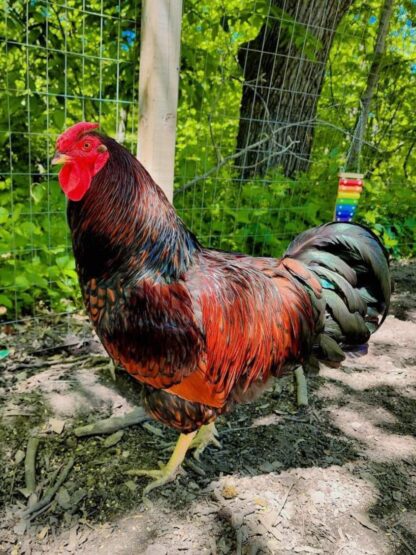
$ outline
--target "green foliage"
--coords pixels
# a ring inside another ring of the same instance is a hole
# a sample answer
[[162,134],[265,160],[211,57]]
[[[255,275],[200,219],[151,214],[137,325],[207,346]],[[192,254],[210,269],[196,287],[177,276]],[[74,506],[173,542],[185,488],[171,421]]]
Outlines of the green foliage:
[[[241,182],[232,160],[182,193],[184,187],[196,175],[201,175],[234,153],[238,124],[241,89],[241,70],[236,60],[236,54],[240,46],[258,33],[262,20],[250,21],[236,9],[237,1],[229,9],[220,2],[212,2],[206,28],[212,28],[221,16],[226,23],[216,35],[216,40],[221,42],[222,48],[212,48],[207,33],[203,32],[206,40],[203,48],[209,52],[209,73],[203,65],[206,56],[201,57],[198,79],[208,83],[201,102],[194,102],[191,94],[182,99],[179,121],[177,172],[178,193],[175,198],[175,203],[183,218],[206,243],[216,247],[238,249],[256,254],[279,255],[292,237],[307,227],[332,219],[338,180],[337,174],[344,165],[359,111],[359,99],[364,90],[373,55],[381,0],[372,0],[365,3],[355,3],[339,27],[334,40],[318,111],[318,120],[315,132],[312,166],[308,175],[287,181],[276,168],[263,178]],[[374,228],[394,256],[410,256],[416,253],[415,209],[416,205],[416,129],[412,112],[416,99],[416,30],[413,25],[416,7],[413,1],[401,3],[395,12],[388,39],[388,47],[383,63],[380,83],[374,100],[360,169],[365,173],[365,187],[356,219]],[[303,45],[303,55],[320,47],[313,39],[313,27],[300,29],[283,11],[275,8],[271,14],[282,21],[282,33],[292,32],[294,44]],[[195,44],[201,45],[196,31],[204,12],[200,2],[196,3],[201,11],[192,23],[194,35],[187,31],[184,38],[190,37],[189,49],[194,53]],[[246,34],[234,26],[241,21],[251,23]],[[262,3],[263,23],[269,12]],[[208,80],[212,74],[218,82]],[[223,52],[230,52],[225,61]],[[196,72],[195,59],[191,66]],[[247,11],[253,14],[251,5]]]
[[[84,13],[76,0],[66,0],[66,9],[55,3],[7,1],[0,25],[0,308],[7,308],[6,317],[34,312],[41,306],[55,310],[68,310],[80,304],[65,215],[65,202],[49,163],[56,136],[67,126],[82,119],[100,121],[104,130],[124,141],[133,152],[136,147],[137,95],[139,41],[137,25],[140,20],[139,8],[132,2],[90,0]],[[282,34],[311,59],[322,45],[310,29],[298,24],[284,10],[271,6],[269,0],[185,0],[182,35],[182,59],[176,157],[176,206],[185,221],[206,245],[260,255],[280,255],[291,238],[302,230],[331,219],[337,188],[337,174],[345,161],[372,58],[381,0],[355,3],[342,22],[334,40],[319,106],[311,171],[292,180],[284,177],[277,167],[264,176],[242,182],[238,168],[245,158],[231,158],[235,153],[242,88],[242,71],[236,58],[241,47],[256,36],[264,24],[271,26],[279,19]],[[380,84],[373,104],[361,169],[366,172],[365,191],[359,205],[359,219],[375,229],[396,257],[416,254],[416,181],[415,174],[416,128],[413,114],[416,98],[415,4],[406,0],[397,8],[388,39],[388,50],[384,60]],[[208,176],[188,187],[189,181],[213,169]]]
[[[401,2],[394,13],[387,42],[387,51],[383,60],[379,84],[372,105],[366,140],[362,154],[361,169],[365,175],[364,193],[359,205],[358,219],[376,230],[381,236],[386,246],[396,256],[414,256],[416,252],[416,233],[414,216],[416,207],[416,161],[414,150],[416,143],[416,129],[414,117],[414,107],[416,99],[416,30],[414,23],[416,7],[413,1]],[[379,15],[382,2],[372,0],[368,2],[354,4],[354,8],[343,21],[332,50],[328,73],[320,103],[319,115],[321,119],[347,130],[354,130],[359,106],[358,100],[365,87],[369,69],[372,59]],[[338,148],[334,154],[337,164],[342,168],[350,143],[350,136],[336,133],[332,127],[319,126],[314,145],[314,168],[322,164],[327,156],[327,148],[338,143]]]
[[79,1],[67,0],[65,9],[54,3],[47,4],[37,0],[26,2],[7,0],[0,25],[0,186],[0,305],[7,309],[6,317],[35,311],[40,305],[55,310],[68,310],[79,304],[78,285],[66,222],[65,201],[49,162],[53,152],[56,137],[67,126],[82,120],[100,121],[107,133],[117,134],[121,111],[131,112],[130,131],[124,139],[135,145],[135,89],[137,81],[138,42],[133,40],[139,15],[132,2],[124,3],[119,13],[117,3],[107,0],[103,2],[104,18],[100,19],[102,0],[89,1],[87,13],[81,13]]

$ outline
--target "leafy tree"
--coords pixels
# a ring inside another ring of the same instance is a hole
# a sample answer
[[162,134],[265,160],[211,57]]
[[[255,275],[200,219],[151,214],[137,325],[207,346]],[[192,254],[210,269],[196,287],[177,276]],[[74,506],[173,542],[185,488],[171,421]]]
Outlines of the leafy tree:
[[338,26],[354,0],[340,0],[329,2],[325,0],[312,0],[306,3],[295,0],[271,0],[266,20],[258,36],[240,48],[238,58],[243,71],[244,80],[238,137],[238,149],[244,149],[260,140],[266,135],[269,139],[257,148],[251,150],[244,155],[241,171],[243,177],[262,175],[275,165],[282,165],[285,175],[292,177],[296,171],[308,171],[314,133],[314,121],[324,80],[327,61]]
[[[78,289],[67,229],[64,198],[48,161],[52,155],[56,136],[67,126],[82,119],[100,121],[104,130],[122,140],[134,153],[136,149],[137,97],[140,10],[131,2],[89,0],[85,12],[75,0],[66,0],[66,8],[54,3],[7,1],[0,25],[0,308],[6,319],[47,309],[69,310],[79,305]],[[269,19],[269,0],[184,0],[182,59],[178,120],[175,205],[184,219],[206,245],[279,257],[289,240],[303,229],[331,219],[337,187],[337,173],[345,164],[372,62],[382,0],[354,3],[338,26],[328,58],[316,114],[316,122],[309,169],[290,180],[278,166],[260,175],[242,179],[238,166],[244,162],[237,149],[244,76],[238,57],[244,45],[256,40]],[[416,130],[414,116],[416,89],[415,3],[405,0],[394,10],[377,86],[374,92],[362,154],[362,169],[366,172],[365,189],[359,208],[359,219],[376,229],[396,257],[416,254],[416,159]],[[292,29],[295,37],[314,49],[312,39]]]

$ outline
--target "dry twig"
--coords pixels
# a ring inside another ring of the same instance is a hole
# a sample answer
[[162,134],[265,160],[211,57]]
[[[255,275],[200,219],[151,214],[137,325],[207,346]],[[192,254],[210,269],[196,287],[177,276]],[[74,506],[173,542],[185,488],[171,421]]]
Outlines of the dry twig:
[[38,437],[30,437],[28,441],[26,452],[25,463],[25,484],[27,492],[31,494],[35,491],[36,487],[35,467],[36,455],[39,444],[40,441]]
[[65,481],[74,464],[74,459],[70,459],[68,462],[59,474],[57,479],[55,483],[47,489],[44,496],[38,502],[24,510],[22,514],[23,518],[27,517],[33,513],[38,512],[51,502],[56,493]]
[[109,418],[90,424],[76,428],[74,432],[77,437],[81,437],[93,435],[110,434],[121,429],[150,420],[149,416],[145,412],[143,408],[139,407],[122,416]]

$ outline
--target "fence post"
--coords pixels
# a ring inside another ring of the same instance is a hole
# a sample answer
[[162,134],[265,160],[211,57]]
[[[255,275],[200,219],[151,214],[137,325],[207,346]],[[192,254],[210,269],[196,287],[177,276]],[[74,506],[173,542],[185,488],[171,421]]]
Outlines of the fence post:
[[143,0],[142,7],[139,95],[138,157],[141,162],[164,191],[171,202],[173,197],[174,164],[180,59],[180,47],[182,8],[182,0]]

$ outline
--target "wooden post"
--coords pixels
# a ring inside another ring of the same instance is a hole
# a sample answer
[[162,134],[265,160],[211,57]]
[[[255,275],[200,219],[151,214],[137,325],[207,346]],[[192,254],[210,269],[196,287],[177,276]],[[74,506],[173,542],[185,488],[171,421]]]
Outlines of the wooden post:
[[138,158],[171,201],[173,197],[174,163],[179,79],[182,0],[142,0],[142,19],[139,86],[139,101]]

